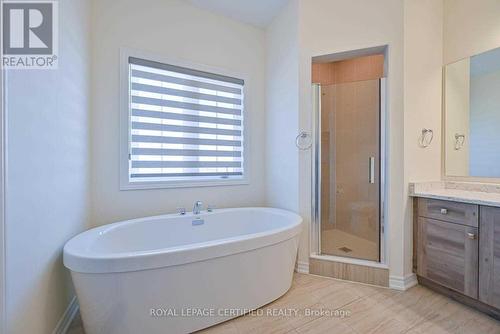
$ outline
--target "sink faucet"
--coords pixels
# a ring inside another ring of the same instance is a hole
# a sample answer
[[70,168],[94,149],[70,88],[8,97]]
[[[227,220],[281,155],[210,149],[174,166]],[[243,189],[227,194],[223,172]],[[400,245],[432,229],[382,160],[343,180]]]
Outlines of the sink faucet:
[[200,214],[202,207],[202,203],[201,201],[197,201],[194,203],[193,210],[193,214],[197,215]]

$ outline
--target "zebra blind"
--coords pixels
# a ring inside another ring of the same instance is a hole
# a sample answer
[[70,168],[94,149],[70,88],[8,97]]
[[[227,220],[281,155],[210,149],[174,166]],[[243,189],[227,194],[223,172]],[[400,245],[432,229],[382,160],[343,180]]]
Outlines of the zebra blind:
[[243,179],[243,95],[244,80],[156,62],[133,57],[129,57],[130,148],[129,163],[129,181],[152,182],[194,180]]

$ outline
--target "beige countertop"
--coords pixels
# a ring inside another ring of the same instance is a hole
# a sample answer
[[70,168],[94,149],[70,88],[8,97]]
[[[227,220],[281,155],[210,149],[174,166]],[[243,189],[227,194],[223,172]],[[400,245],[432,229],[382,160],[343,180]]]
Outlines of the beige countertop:
[[409,195],[413,197],[420,197],[467,203],[489,206],[500,207],[500,185],[496,184],[490,184],[466,182],[437,181],[439,182],[424,182],[410,183]]

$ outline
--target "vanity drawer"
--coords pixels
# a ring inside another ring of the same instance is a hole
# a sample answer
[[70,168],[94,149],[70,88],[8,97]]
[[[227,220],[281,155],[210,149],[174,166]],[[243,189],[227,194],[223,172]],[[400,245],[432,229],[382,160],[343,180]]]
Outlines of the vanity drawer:
[[431,199],[421,198],[420,197],[418,205],[418,215],[421,217],[436,219],[448,222],[470,226],[474,227],[478,227],[478,205]]

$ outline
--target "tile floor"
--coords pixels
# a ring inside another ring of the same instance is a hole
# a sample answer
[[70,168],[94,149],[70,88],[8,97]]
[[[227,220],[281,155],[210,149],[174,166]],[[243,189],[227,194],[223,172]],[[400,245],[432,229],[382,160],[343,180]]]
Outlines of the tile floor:
[[[274,302],[262,308],[264,316],[243,316],[199,332],[203,334],[244,334],[248,333],[271,334],[289,333],[294,334],[338,333],[347,334],[388,334],[397,333],[420,334],[442,334],[446,333],[461,334],[487,334],[500,333],[500,322],[421,286],[417,286],[403,292],[304,274],[295,274],[293,285],[289,292]],[[341,310],[351,315],[344,317],[327,315],[305,315],[306,310]],[[283,310],[289,308],[299,310],[297,316],[277,316],[265,315],[270,310]],[[68,334],[84,334],[79,316],[72,325]]]

